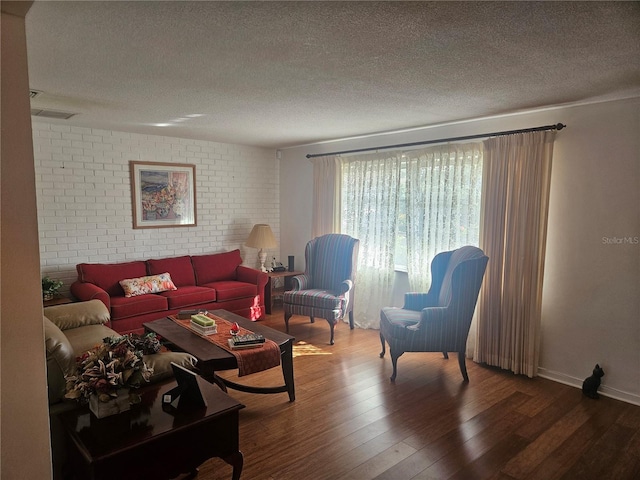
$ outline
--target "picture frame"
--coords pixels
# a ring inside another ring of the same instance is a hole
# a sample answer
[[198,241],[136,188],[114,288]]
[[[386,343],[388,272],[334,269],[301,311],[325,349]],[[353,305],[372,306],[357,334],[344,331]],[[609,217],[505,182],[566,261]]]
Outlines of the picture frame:
[[133,217],[133,229],[196,226],[196,209],[195,164],[183,164],[131,161],[130,165]]
[[207,407],[207,402],[201,391],[198,381],[198,376],[197,374],[174,362],[171,362],[172,371],[177,382],[177,386],[163,394],[162,401],[163,405],[169,405],[174,408],[193,407]]

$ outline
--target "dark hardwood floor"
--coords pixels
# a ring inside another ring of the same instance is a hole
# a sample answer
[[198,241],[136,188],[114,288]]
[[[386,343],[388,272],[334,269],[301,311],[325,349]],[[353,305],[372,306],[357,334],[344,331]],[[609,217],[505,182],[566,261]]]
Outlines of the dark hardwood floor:
[[[447,361],[438,353],[407,353],[398,361],[398,377],[395,384],[390,382],[391,364],[389,357],[379,359],[380,344],[377,330],[349,330],[347,323],[337,326],[335,346],[328,345],[329,329],[326,321],[319,319],[312,325],[307,318],[295,316],[290,322],[291,334],[296,337],[295,360],[296,401],[289,404],[287,394],[257,395],[229,390],[231,395],[247,406],[240,413],[240,444],[245,460],[242,478],[246,480],[324,479],[383,480],[426,479],[640,479],[640,407],[603,397],[596,401],[584,397],[579,389],[539,378],[532,379],[481,366],[467,359],[470,382],[463,384],[455,353]],[[231,468],[220,459],[212,459],[201,466],[198,480],[231,479]],[[280,384],[282,380],[280,368],[240,379],[256,385]],[[263,320],[266,325],[284,331],[284,320],[281,310]],[[233,379],[235,371],[222,373]]]

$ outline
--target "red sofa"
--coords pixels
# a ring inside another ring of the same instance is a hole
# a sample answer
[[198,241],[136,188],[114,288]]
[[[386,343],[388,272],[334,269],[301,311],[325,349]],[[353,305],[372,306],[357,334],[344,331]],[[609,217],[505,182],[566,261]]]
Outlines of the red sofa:
[[[100,299],[110,311],[111,319],[110,327],[120,333],[142,333],[143,323],[185,310],[198,309],[225,309],[252,320],[259,320],[265,315],[264,294],[268,276],[261,271],[243,266],[239,249],[230,252],[206,255],[186,256],[109,264],[98,264],[82,263],[77,265],[78,280],[71,285],[70,293],[80,301]],[[166,272],[170,274],[176,290],[126,297],[119,280],[162,274]]]

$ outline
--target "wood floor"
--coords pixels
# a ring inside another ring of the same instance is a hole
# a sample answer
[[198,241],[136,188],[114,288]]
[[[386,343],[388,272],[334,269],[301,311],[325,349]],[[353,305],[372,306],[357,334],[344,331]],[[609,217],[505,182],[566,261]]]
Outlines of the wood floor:
[[[335,346],[328,345],[329,329],[326,321],[318,319],[313,325],[305,317],[292,317],[290,333],[296,337],[294,365],[297,399],[291,404],[286,394],[256,395],[229,390],[230,394],[247,406],[240,413],[240,446],[245,458],[242,480],[328,479],[380,480],[429,479],[640,479],[640,407],[603,397],[596,401],[584,397],[578,389],[540,378],[532,379],[481,366],[467,359],[470,382],[463,384],[455,353],[447,360],[437,353],[407,353],[398,361],[398,377],[395,384],[390,382],[391,366],[389,358],[379,359],[380,345],[378,331],[357,329],[350,331],[347,324],[337,326]],[[231,468],[220,459],[212,459],[200,467],[199,480],[231,479]],[[242,378],[243,382],[258,385],[282,384],[281,369],[272,370]],[[284,332],[283,314],[277,311],[263,322]],[[224,376],[234,377],[234,372],[224,372]]]

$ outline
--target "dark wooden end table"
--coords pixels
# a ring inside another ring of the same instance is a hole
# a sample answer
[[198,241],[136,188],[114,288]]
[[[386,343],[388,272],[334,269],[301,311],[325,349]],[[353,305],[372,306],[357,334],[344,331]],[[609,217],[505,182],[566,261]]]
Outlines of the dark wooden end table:
[[[284,271],[280,272],[267,272],[269,279],[265,288],[265,309],[267,314],[272,314],[274,307],[275,299],[282,296],[286,290],[292,290],[292,277],[298,275],[304,274],[304,271]],[[275,279],[282,279],[283,285],[278,287],[275,286]]]
[[70,298],[61,294],[55,294],[51,299],[47,300],[43,300],[43,306],[44,308],[54,306],[72,303],[75,302]]
[[169,318],[164,318],[143,324],[146,331],[154,332],[179,350],[189,353],[198,359],[197,368],[199,373],[210,382],[218,384],[226,391],[226,387],[241,391],[251,393],[269,394],[287,392],[292,403],[295,399],[295,393],[293,369],[293,344],[295,337],[249,320],[236,314],[223,310],[214,310],[210,312],[230,322],[236,322],[243,328],[263,335],[266,339],[274,341],[280,347],[284,385],[271,387],[258,387],[240,384],[220,377],[215,374],[216,371],[228,370],[238,368],[236,357],[228,351],[212,343],[178,324]]
[[208,407],[196,407],[188,406],[176,408],[162,404],[162,395],[177,385],[175,381],[146,386],[140,389],[141,403],[132,406],[130,411],[98,419],[85,407],[62,413],[58,416],[68,435],[70,462],[77,479],[139,479],[143,478],[170,479],[184,473],[196,474],[198,466],[210,458],[219,457],[233,466],[233,480],[239,480],[243,465],[243,456],[239,449],[239,410],[244,406],[213,385],[199,378],[198,382]]

